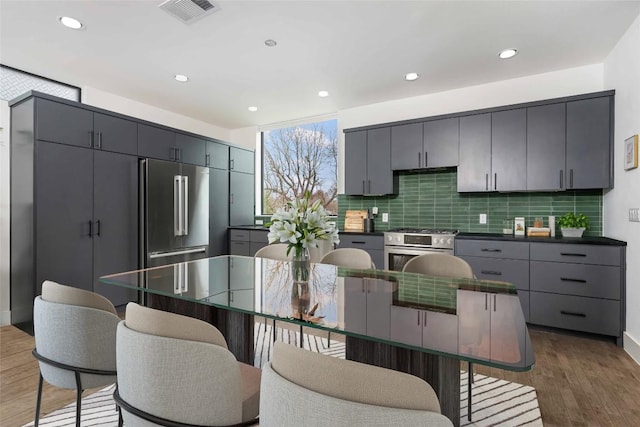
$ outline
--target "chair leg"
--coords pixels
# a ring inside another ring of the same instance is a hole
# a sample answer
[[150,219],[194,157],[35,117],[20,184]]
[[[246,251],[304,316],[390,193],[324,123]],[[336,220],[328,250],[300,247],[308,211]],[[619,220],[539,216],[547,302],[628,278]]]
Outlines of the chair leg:
[[468,397],[468,421],[472,421],[472,394],[473,372],[473,364],[470,362],[468,362],[468,385],[467,389]]
[[276,326],[276,321],[277,320],[273,319],[273,342],[276,342],[277,337]]
[[43,382],[43,377],[41,373],[40,374],[39,379],[37,396],[36,409],[34,425],[34,427],[38,427],[39,425],[40,409],[41,405],[41,401]]
[[77,394],[76,399],[76,427],[80,427],[82,425],[80,424],[81,418],[81,406],[82,392],[83,392],[81,384],[80,373],[76,371],[75,373],[76,387]]
[[300,338],[300,348],[304,348],[303,335],[303,327],[301,324],[299,328]]

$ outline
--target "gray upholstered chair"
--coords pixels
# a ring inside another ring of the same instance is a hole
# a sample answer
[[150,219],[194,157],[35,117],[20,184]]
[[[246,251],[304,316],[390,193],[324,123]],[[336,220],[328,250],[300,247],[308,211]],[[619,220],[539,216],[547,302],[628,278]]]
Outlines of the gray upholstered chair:
[[126,309],[126,319],[118,325],[117,340],[118,387],[113,397],[120,406],[126,427],[145,426],[156,424],[168,426],[181,425],[207,426],[244,425],[256,424],[259,407],[261,370],[239,362],[227,348],[226,341],[218,329],[208,323],[192,318],[149,308],[130,302]]
[[259,257],[272,259],[280,261],[291,261],[293,253],[291,251],[287,256],[287,244],[283,243],[274,243],[261,248],[255,253],[254,257]]
[[430,253],[418,256],[411,259],[404,265],[403,272],[420,273],[437,277],[466,278],[475,278],[472,267],[463,259],[453,255],[442,253]]
[[34,331],[36,348],[32,351],[39,363],[40,372],[35,417],[35,427],[39,424],[43,379],[55,386],[68,389],[76,389],[76,425],[80,426],[81,402],[82,391],[89,388],[105,386],[116,382],[116,328],[120,320],[114,307],[109,300],[100,295],[84,290],[63,285],[50,281],[45,281],[42,286],[42,294],[34,299]]
[[369,253],[364,250],[356,248],[339,248],[326,253],[321,259],[320,263],[333,265],[357,269],[368,269],[375,268],[375,265],[370,256]]
[[261,427],[314,426],[355,427],[362,426],[452,426],[451,421],[440,413],[440,405],[435,393],[429,384],[417,377],[405,373],[323,355],[278,342],[274,347],[272,361],[263,366],[260,409]]

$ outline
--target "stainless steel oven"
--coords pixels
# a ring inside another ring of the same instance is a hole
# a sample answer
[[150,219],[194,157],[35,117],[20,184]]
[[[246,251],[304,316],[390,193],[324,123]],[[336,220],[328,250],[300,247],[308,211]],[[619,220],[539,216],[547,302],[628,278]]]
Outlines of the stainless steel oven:
[[385,261],[384,266],[385,270],[401,271],[406,263],[412,258],[421,255],[432,252],[436,252],[453,254],[455,233],[457,235],[457,230],[410,229],[404,228],[390,231],[385,233],[384,257]]

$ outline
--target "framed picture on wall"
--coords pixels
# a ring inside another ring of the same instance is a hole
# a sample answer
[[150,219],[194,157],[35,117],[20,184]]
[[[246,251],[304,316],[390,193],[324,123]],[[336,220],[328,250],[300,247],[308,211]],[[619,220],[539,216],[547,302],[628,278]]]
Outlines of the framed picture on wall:
[[625,140],[624,151],[624,169],[627,170],[633,169],[638,167],[638,136],[637,134]]

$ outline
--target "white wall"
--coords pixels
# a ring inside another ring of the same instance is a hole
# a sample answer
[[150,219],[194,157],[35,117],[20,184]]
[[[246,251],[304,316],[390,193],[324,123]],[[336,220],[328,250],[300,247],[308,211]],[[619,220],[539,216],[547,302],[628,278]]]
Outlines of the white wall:
[[608,56],[604,63],[604,86],[616,89],[615,104],[615,130],[614,175],[615,188],[604,195],[604,228],[608,236],[627,241],[627,266],[626,283],[627,295],[626,333],[624,339],[625,350],[640,364],[640,300],[640,227],[640,223],[628,222],[628,209],[632,207],[640,208],[640,168],[627,171],[623,169],[623,154],[624,140],[635,134],[640,134],[640,54],[640,17],[638,17]]
[[229,130],[218,126],[165,110],[146,104],[106,92],[87,86],[82,88],[82,102],[85,104],[117,112],[137,118],[142,119],[209,137],[229,141]]
[[9,185],[10,179],[9,169],[10,165],[9,134],[10,136],[9,123],[9,109],[7,101],[0,100],[0,326],[10,324],[10,298],[9,275],[9,249],[10,189]]

